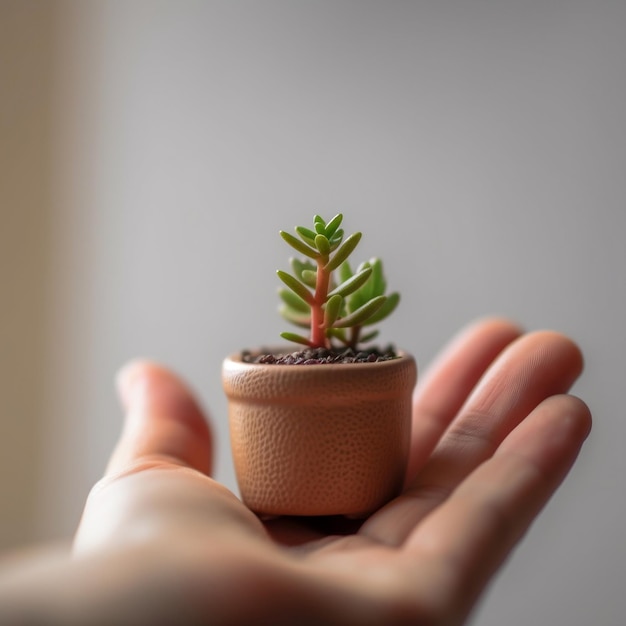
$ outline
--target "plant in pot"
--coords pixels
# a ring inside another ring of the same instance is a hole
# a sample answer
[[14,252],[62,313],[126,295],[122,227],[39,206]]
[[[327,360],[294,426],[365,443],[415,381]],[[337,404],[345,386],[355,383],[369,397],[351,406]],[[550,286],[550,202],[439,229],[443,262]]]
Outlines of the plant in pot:
[[225,359],[222,372],[223,386],[228,399],[231,442],[235,469],[242,499],[250,509],[261,515],[290,515],[313,516],[331,515],[366,516],[399,493],[404,479],[410,440],[412,392],[417,378],[415,359],[407,352],[363,346],[378,335],[370,327],[385,318],[398,306],[399,294],[387,294],[382,262],[377,258],[361,264],[353,271],[349,259],[361,238],[361,232],[344,238],[341,213],[327,221],[315,215],[313,229],[296,227],[296,236],[281,230],[282,239],[305,258],[291,258],[292,273],[277,271],[285,287],[280,290],[282,315],[291,323],[308,329],[307,335],[284,331],[282,338],[300,344],[295,352],[287,347],[242,352]]

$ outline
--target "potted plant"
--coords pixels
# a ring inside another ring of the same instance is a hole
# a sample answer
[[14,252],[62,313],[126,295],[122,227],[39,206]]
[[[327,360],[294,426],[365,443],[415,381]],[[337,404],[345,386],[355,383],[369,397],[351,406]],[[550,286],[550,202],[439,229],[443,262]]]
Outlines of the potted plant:
[[406,352],[363,346],[378,334],[369,327],[387,317],[399,303],[398,293],[387,294],[382,262],[375,258],[353,269],[348,260],[361,238],[361,232],[345,238],[341,225],[343,218],[340,214],[327,221],[315,215],[313,229],[297,226],[295,235],[281,231],[282,239],[305,258],[291,258],[292,273],[277,271],[284,286],[279,292],[282,303],[281,314],[291,323],[309,329],[307,334],[284,332],[282,338],[300,344],[295,352],[286,347],[241,352],[226,359],[223,365],[223,386],[229,402],[229,422],[234,463],[241,496],[246,505],[260,515],[367,515],[398,494],[404,480],[410,437],[412,391],[417,377],[415,360]]

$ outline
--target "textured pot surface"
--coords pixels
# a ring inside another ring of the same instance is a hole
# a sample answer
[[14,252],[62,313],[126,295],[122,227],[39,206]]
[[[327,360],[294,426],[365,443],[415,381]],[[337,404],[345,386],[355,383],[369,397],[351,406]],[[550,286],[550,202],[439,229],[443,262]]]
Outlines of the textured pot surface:
[[276,515],[364,515],[378,508],[398,493],[402,486],[410,442],[412,392],[417,378],[416,365],[412,356],[402,353],[400,358],[376,363],[317,365],[267,365],[244,363],[238,355],[225,359],[223,367],[223,385],[228,398],[231,442],[236,473],[242,498],[249,507],[258,513]]

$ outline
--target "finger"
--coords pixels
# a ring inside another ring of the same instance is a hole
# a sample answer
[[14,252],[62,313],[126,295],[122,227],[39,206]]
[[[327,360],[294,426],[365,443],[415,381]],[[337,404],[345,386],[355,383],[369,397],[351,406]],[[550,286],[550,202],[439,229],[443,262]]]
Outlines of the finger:
[[[419,381],[414,400],[411,448],[406,479],[408,485],[428,459],[440,438],[490,364],[505,347],[520,336],[521,332],[518,326],[509,321],[497,317],[475,321],[459,332],[443,350]],[[362,527],[361,533],[375,539],[393,543],[400,542],[414,526],[414,517],[410,511],[406,522],[402,522],[404,505],[399,506],[398,501],[369,518]]]
[[583,364],[581,352],[570,339],[561,334],[549,331],[541,331],[528,334],[511,344],[499,357],[470,396],[444,435],[424,469],[416,479],[416,485],[419,490],[423,486],[446,490],[454,488],[466,475],[492,454],[512,429],[541,402],[550,396],[566,392],[581,373]]
[[123,368],[117,378],[119,396],[126,413],[122,434],[107,468],[108,475],[124,472],[142,463],[162,460],[196,469],[207,474],[211,472],[212,458],[212,439],[209,427],[198,404],[190,391],[182,381],[166,369],[148,361],[135,361]]
[[[519,327],[511,322],[500,318],[488,318],[471,323],[454,337],[431,365],[418,384],[413,403],[412,452],[408,474],[415,473],[419,463],[424,463],[423,457],[428,457],[442,434],[488,366],[501,351],[521,334]],[[330,534],[343,535],[342,529],[335,526],[338,520],[331,520],[332,528],[319,529],[319,522],[313,525],[310,518],[289,519],[283,517],[266,522],[267,529],[278,542],[290,545],[303,544]],[[361,534],[376,536],[381,533],[386,535],[389,524],[388,516],[374,514],[361,526]],[[354,530],[356,524],[344,518],[343,523],[348,523],[349,530]],[[404,535],[413,528],[412,519]]]
[[506,346],[520,336],[521,332],[518,326],[507,320],[495,318],[476,321],[464,329],[450,342],[420,380],[414,398],[414,402],[411,449],[407,473],[407,482],[414,478],[420,468],[429,457],[439,439],[489,365]]
[[377,514],[376,525],[365,526],[363,531],[373,538],[395,545],[401,544],[418,522],[445,499],[466,476],[491,455],[511,430],[541,402],[548,397],[567,391],[582,370],[582,357],[576,345],[565,336],[549,331],[529,333],[510,344],[493,363],[469,397],[437,446],[430,459],[407,490]]
[[431,562],[430,570],[433,580],[445,580],[450,592],[450,603],[460,604],[463,612],[467,612],[494,573],[566,476],[591,428],[591,417],[588,409],[582,401],[570,396],[556,396],[543,401],[502,443],[492,458],[481,465],[459,486],[445,504],[431,514],[410,536],[405,545],[405,554],[414,561],[417,556]]

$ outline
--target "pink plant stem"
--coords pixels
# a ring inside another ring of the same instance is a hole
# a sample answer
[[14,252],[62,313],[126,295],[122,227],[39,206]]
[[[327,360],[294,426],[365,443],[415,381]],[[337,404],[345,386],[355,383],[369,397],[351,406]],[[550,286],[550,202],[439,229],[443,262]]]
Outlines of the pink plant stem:
[[350,344],[349,344],[351,348],[356,349],[359,340],[360,328],[359,326],[355,326],[350,329]]
[[311,342],[314,347],[330,347],[330,341],[325,332],[324,321],[324,313],[323,306],[326,302],[328,294],[330,281],[330,272],[325,271],[324,267],[328,261],[328,257],[322,257],[317,260],[318,267],[317,269],[316,286],[314,299],[314,303],[311,308]]

